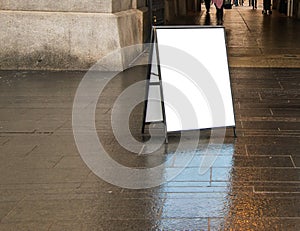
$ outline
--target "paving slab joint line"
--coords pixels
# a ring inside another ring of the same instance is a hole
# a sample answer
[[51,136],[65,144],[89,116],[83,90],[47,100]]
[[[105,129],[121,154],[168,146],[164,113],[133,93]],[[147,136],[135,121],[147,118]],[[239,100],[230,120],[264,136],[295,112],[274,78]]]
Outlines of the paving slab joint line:
[[248,25],[245,19],[241,13],[239,9],[237,9],[237,10],[239,14],[246,26],[249,32],[251,32],[251,30]]
[[4,134],[9,134],[9,135],[13,134],[18,135],[31,135],[35,134],[42,135],[51,135],[55,132],[41,131],[37,131],[35,128],[34,130],[29,132],[23,131],[25,132],[17,131],[13,131],[1,132],[0,130],[0,135],[2,134],[6,135]]
[[25,154],[24,156],[26,157],[30,155],[30,153],[32,153],[38,146],[39,145],[35,145],[33,148],[26,153]]
[[2,221],[11,214],[24,200],[25,202],[26,195],[24,195],[22,199],[18,201],[14,207],[9,211],[8,212],[5,216],[2,217],[2,219],[0,219],[0,224],[4,222]]
[[290,154],[289,156],[294,167],[294,168],[298,168],[297,167],[294,161],[292,156]]

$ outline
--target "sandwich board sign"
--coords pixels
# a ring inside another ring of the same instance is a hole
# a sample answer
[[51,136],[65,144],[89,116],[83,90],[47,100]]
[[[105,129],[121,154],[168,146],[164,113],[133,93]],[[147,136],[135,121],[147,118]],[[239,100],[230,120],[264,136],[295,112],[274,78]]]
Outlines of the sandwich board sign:
[[143,133],[146,124],[152,123],[163,122],[165,125],[166,139],[168,132],[192,130],[205,129],[223,127],[233,127],[235,137],[235,118],[228,63],[226,46],[225,27],[189,26],[157,26],[153,28],[151,38],[151,46],[149,54],[150,63],[148,67],[146,95],[143,123]]

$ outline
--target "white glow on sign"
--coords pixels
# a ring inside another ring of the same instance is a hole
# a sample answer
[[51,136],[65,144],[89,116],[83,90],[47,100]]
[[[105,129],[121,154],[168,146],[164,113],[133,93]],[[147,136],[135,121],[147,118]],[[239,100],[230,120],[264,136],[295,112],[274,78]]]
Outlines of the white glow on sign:
[[[167,131],[191,130],[218,127],[235,126],[235,122],[230,81],[226,48],[224,28],[220,27],[180,27],[174,28],[162,27],[158,27],[156,31],[162,82],[166,117]],[[147,122],[151,122],[151,117],[156,118],[162,118],[161,114],[155,115],[160,112],[151,105],[147,110],[147,115],[152,114],[148,118]],[[170,49],[165,46],[174,48],[181,52],[170,52]],[[151,60],[156,60],[156,52]],[[190,107],[192,111],[186,109]],[[160,106],[156,105],[156,108]],[[185,105],[190,104],[190,106]]]

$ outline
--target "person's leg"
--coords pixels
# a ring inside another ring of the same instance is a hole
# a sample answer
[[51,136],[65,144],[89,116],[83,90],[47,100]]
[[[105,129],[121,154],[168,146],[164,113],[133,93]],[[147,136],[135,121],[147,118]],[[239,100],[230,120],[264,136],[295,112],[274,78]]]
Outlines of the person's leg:
[[220,19],[220,13],[218,8],[215,3],[216,13],[217,25],[219,25],[219,19],[220,21],[219,17]]
[[224,6],[223,4],[220,10],[220,20],[222,26],[223,23],[223,18],[224,10]]
[[217,24],[218,25],[222,25],[223,23],[223,7],[222,5],[221,9],[217,8],[217,6],[215,6],[216,8]]
[[208,14],[210,11],[210,0],[205,0],[205,6]]

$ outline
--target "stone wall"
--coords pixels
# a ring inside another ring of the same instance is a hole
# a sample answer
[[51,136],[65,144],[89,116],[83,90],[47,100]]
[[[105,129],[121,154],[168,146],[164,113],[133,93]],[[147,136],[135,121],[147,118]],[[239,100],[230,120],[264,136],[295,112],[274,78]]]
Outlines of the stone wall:
[[[34,11],[67,12],[79,12],[100,13],[113,13],[128,10],[133,8],[133,2],[136,2],[136,0],[132,1],[133,0],[63,0],[59,1],[39,0],[0,0],[0,6],[2,10],[10,10],[27,11],[31,11],[36,10]],[[139,1],[139,7],[145,6],[144,1]]]
[[295,18],[300,19],[300,0],[294,0],[294,10],[293,14]]
[[[60,1],[38,0],[0,0],[0,19],[1,23],[0,44],[0,69],[24,69],[57,70],[87,70],[97,61],[111,52],[126,46],[143,43],[145,39],[143,36],[147,17],[147,10],[143,1],[131,0],[64,0]],[[124,56],[120,55],[111,61],[109,66],[111,70],[122,70],[130,60],[124,60]],[[126,57],[134,58],[140,51],[135,51],[135,53]]]

